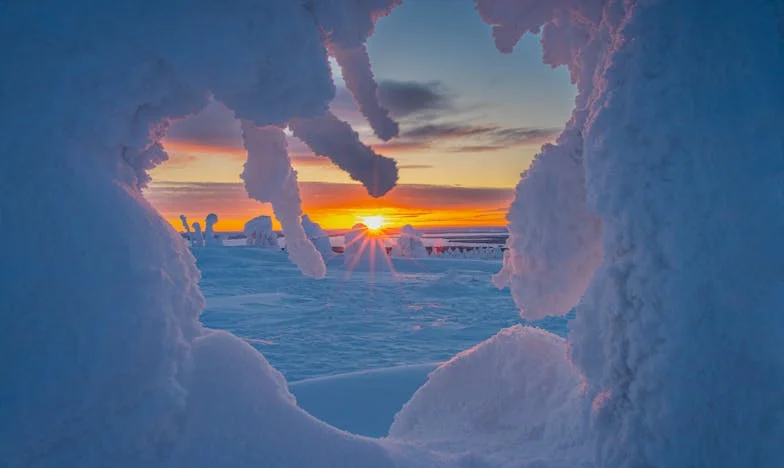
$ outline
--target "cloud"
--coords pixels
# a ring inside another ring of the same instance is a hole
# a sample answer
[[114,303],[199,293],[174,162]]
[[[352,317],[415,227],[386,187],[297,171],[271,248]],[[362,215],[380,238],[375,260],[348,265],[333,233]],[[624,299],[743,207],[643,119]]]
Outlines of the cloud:
[[[508,128],[490,124],[436,123],[438,124],[427,124],[408,128],[403,133],[403,138],[396,143],[403,145],[420,148],[424,147],[445,146],[444,150],[451,152],[477,152],[494,151],[513,147],[531,145],[541,145],[552,141],[560,134],[560,129],[550,129],[519,127],[512,127]],[[470,144],[462,144],[461,140],[468,140]]]
[[[379,104],[389,110],[391,116],[397,119],[410,118],[428,113],[433,113],[437,115],[443,112],[455,110],[455,96],[440,82],[426,82],[386,80],[379,83],[377,91]],[[361,122],[363,118],[351,93],[345,87],[339,87],[333,100],[330,105],[331,110],[343,119],[355,123]]]
[[412,128],[404,132],[404,137],[411,139],[432,139],[459,138],[492,133],[499,128],[495,126],[481,126],[450,124],[428,124]]
[[398,169],[428,169],[433,168],[436,166],[424,164],[410,164],[408,165],[398,165]]
[[440,111],[452,109],[454,96],[439,82],[392,81],[388,80],[379,83],[379,99],[382,104],[389,109],[393,117],[402,117],[426,111]]
[[[382,199],[371,198],[360,184],[317,182],[300,182],[299,184],[305,210],[318,209],[325,210],[352,207],[360,208],[369,206],[406,208],[416,210],[463,209],[502,210],[507,207],[513,196],[513,188],[492,188],[449,186],[418,184],[399,184]],[[257,210],[260,205],[247,197],[242,183],[180,182],[153,181],[144,194],[162,211],[180,206],[178,213],[187,211],[186,207],[215,206],[225,206],[235,212],[239,206],[241,212],[251,206]]]

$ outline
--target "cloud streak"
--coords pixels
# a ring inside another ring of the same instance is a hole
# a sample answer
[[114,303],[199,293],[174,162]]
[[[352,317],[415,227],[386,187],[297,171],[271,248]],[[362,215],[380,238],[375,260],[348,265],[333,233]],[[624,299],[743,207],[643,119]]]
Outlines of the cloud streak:
[[[407,217],[437,219],[453,223],[473,224],[478,219],[489,219],[488,224],[504,224],[503,215],[513,196],[513,189],[405,184],[398,185],[382,199],[376,199],[369,196],[361,185],[353,184],[318,182],[299,182],[300,193],[305,211],[316,214],[330,225],[328,217],[350,217],[361,210],[391,213],[398,218]],[[222,220],[233,218],[244,220],[270,211],[268,207],[248,199],[242,183],[214,183],[152,182],[144,195],[168,218],[175,218],[181,212],[197,215],[202,211],[214,211],[220,214]],[[342,225],[332,222],[331,227],[350,227],[350,223]]]

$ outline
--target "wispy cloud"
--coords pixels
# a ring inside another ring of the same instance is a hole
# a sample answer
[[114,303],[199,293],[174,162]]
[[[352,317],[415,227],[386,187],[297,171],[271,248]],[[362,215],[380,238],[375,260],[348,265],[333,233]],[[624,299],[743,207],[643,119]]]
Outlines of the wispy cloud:
[[561,130],[556,129],[548,129],[517,127],[507,128],[496,125],[459,124],[455,123],[441,123],[439,124],[429,124],[408,128],[403,133],[403,140],[398,143],[414,146],[433,146],[438,143],[442,146],[448,146],[448,151],[459,152],[474,152],[493,151],[513,147],[528,145],[540,145],[554,140]]

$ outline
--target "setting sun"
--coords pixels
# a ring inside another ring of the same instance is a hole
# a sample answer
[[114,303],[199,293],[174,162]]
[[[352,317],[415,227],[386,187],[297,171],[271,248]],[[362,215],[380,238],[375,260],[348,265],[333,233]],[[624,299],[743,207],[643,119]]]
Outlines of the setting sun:
[[375,215],[373,216],[365,216],[361,218],[363,223],[371,230],[379,230],[384,224],[384,217],[380,215]]

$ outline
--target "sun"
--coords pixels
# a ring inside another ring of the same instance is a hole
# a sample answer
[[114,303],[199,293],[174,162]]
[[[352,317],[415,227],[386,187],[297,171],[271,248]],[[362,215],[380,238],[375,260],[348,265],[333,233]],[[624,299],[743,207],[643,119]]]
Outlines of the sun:
[[365,216],[361,218],[363,223],[371,230],[374,231],[381,229],[384,224],[384,217],[380,215],[376,215],[372,216]]

